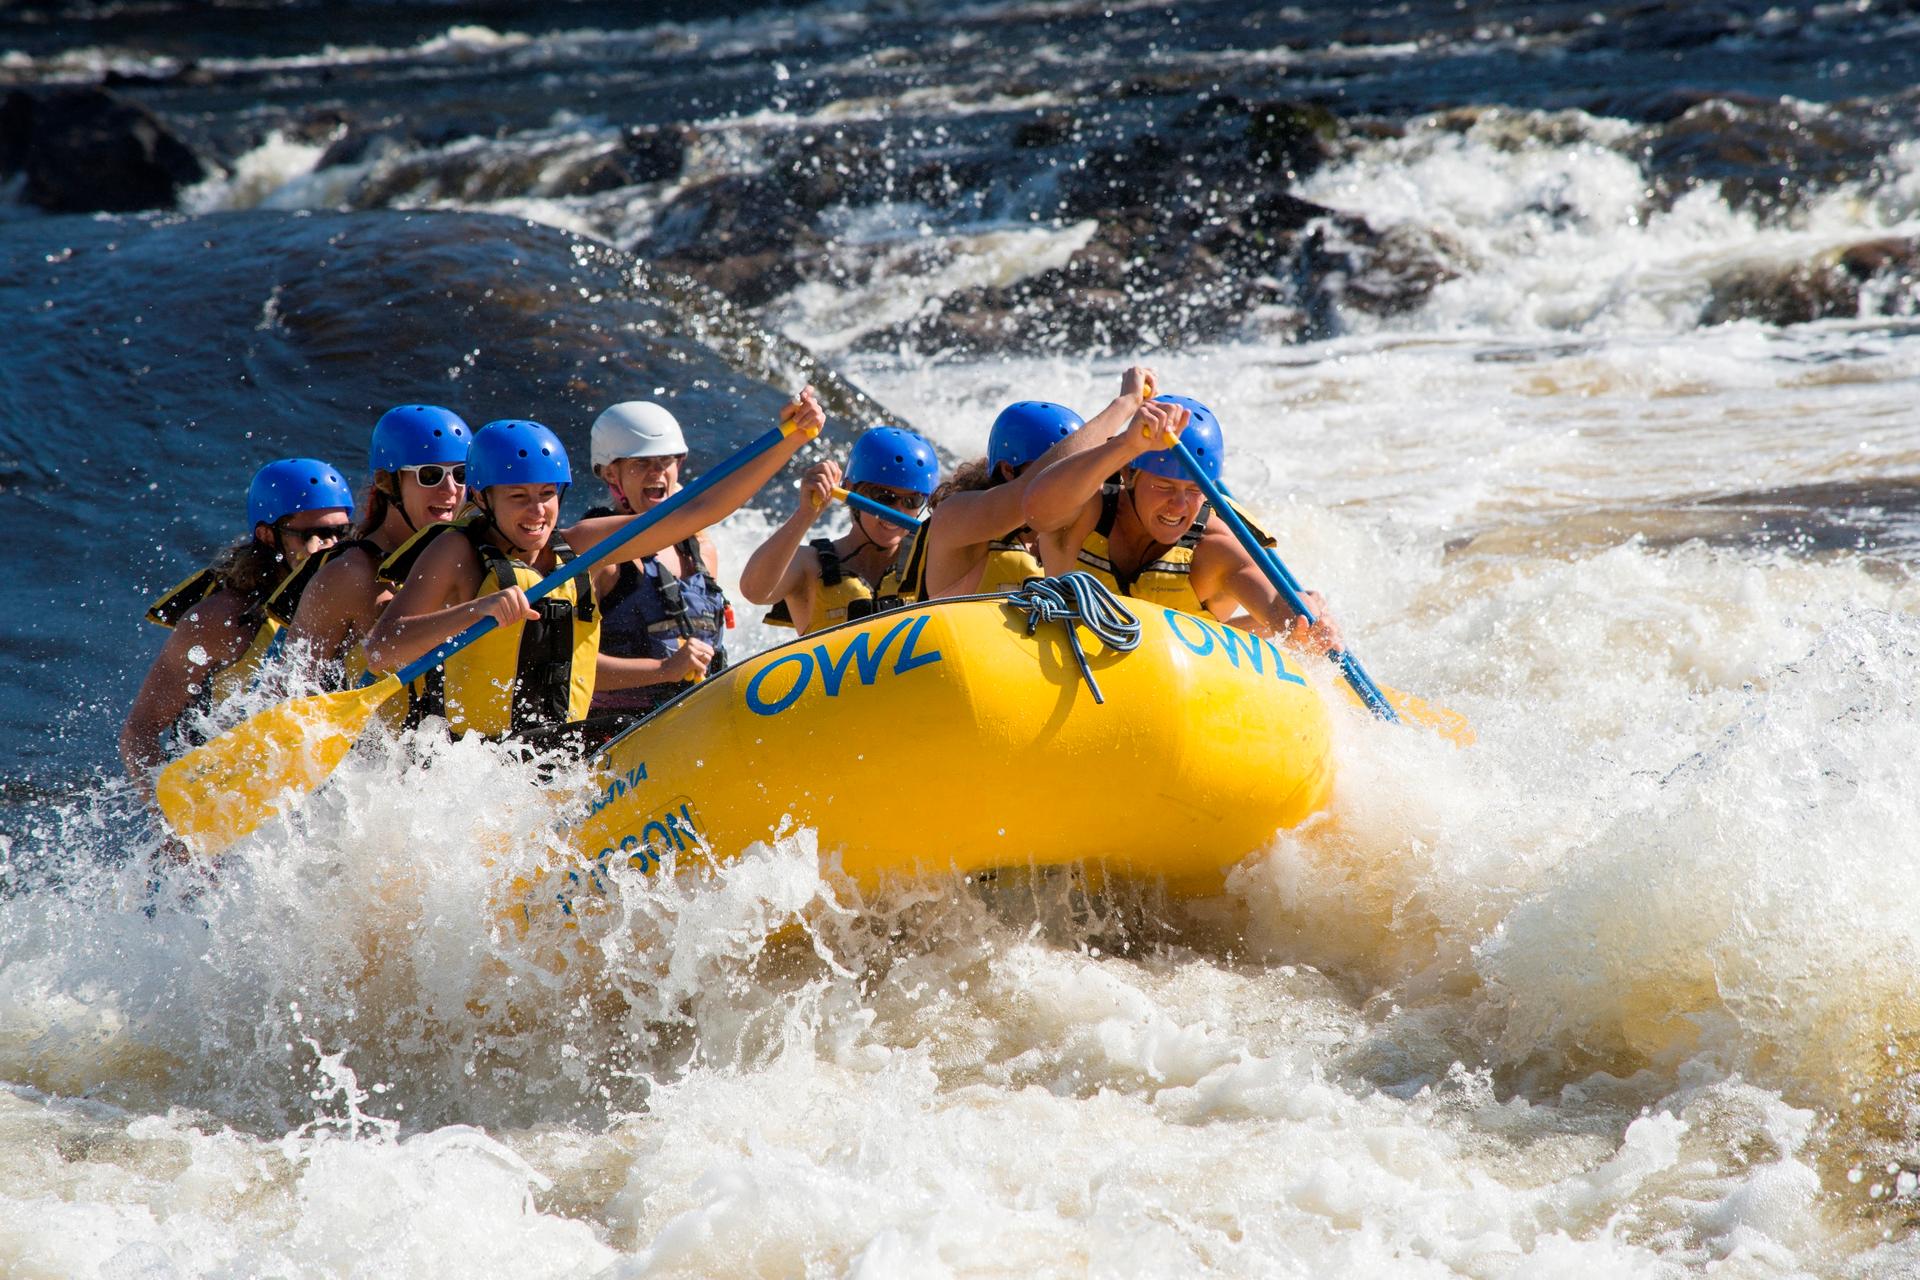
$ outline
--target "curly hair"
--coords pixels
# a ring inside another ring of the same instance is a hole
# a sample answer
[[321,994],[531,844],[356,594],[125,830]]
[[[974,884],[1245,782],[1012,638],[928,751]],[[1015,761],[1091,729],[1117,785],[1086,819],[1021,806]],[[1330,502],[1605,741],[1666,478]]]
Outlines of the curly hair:
[[237,596],[249,610],[264,603],[266,599],[285,577],[288,571],[285,557],[277,547],[262,543],[255,537],[250,535],[227,548],[213,565],[211,569],[222,587]]
[[951,475],[936,488],[929,501],[929,508],[935,508],[947,497],[955,493],[986,490],[1002,483],[984,456],[960,465]]

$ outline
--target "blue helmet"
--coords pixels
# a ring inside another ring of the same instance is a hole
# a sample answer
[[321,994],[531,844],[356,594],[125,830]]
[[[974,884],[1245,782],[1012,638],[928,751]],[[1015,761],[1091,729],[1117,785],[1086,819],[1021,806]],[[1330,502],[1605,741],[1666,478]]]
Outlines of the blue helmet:
[[457,464],[465,461],[473,433],[460,416],[443,407],[423,404],[409,404],[392,408],[382,415],[374,427],[370,448],[370,466],[372,470],[394,472],[407,467],[435,464]]
[[469,493],[500,485],[556,483],[563,492],[571,482],[570,463],[565,449],[556,434],[544,425],[528,420],[497,420],[486,424],[474,434],[467,456]]
[[1024,401],[1007,406],[996,418],[990,431],[987,454],[988,469],[994,472],[1003,461],[1017,469],[1038,458],[1050,447],[1084,425],[1084,419],[1069,408],[1052,402]]
[[[1221,482],[1224,462],[1224,440],[1220,422],[1205,405],[1189,397],[1173,395],[1160,395],[1155,400],[1181,406],[1189,410],[1190,420],[1180,437],[1199,462],[1209,478],[1217,484]],[[1173,450],[1161,450],[1142,455],[1133,461],[1132,467],[1175,479],[1188,480],[1192,478]]]
[[247,508],[249,525],[274,524],[286,517],[303,511],[342,508],[351,514],[356,506],[351,491],[336,469],[324,461],[310,458],[287,458],[268,463],[256,472],[248,488]]
[[921,437],[909,431],[893,427],[876,427],[864,432],[855,443],[845,473],[848,486],[863,483],[930,495],[938,485],[939,463],[931,445]]

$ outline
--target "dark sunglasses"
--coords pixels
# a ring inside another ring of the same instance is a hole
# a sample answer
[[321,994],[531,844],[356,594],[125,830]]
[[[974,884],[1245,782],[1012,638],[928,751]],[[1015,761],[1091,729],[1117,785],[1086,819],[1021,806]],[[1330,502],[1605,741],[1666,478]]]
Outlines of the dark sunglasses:
[[890,507],[905,514],[917,514],[926,507],[930,495],[912,491],[899,490],[869,483],[863,483],[850,487],[851,491]]
[[450,465],[430,464],[398,468],[399,471],[414,474],[419,484],[426,488],[437,488],[450,475],[455,483],[464,487],[466,480],[466,465],[463,463]]
[[277,534],[301,540],[309,544],[316,542],[338,542],[351,534],[352,527],[351,523],[340,523],[305,529],[295,529],[282,525],[276,525],[275,529]]

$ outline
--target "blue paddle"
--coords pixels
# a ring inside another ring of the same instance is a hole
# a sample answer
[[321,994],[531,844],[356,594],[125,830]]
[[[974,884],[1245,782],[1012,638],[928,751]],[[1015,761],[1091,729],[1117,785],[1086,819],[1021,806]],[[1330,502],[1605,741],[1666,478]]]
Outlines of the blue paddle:
[[848,506],[865,512],[909,530],[918,530],[923,522],[918,518],[836,485],[833,491],[835,497],[845,502]]
[[[1225,521],[1235,537],[1295,612],[1311,626],[1316,622],[1315,616],[1302,597],[1298,582],[1273,550],[1263,545],[1234,508],[1220,485],[1209,476],[1184,441],[1176,439],[1171,448],[1189,475],[1200,487],[1217,514]],[[1351,653],[1342,649],[1328,651],[1327,657],[1338,665],[1349,685],[1375,716],[1387,721],[1398,722],[1401,717]]]

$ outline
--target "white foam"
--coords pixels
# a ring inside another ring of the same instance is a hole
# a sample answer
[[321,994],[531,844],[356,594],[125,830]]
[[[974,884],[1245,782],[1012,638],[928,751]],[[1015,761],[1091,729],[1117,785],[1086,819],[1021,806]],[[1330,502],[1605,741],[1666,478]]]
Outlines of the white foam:
[[1359,214],[1378,230],[1397,226],[1437,238],[1443,258],[1457,270],[1412,316],[1377,319],[1347,309],[1342,319],[1355,330],[1442,331],[1491,327],[1506,332],[1680,332],[1696,326],[1715,278],[1749,268],[1798,267],[1864,238],[1918,234],[1911,143],[1889,152],[1887,180],[1864,179],[1814,197],[1795,217],[1784,221],[1729,207],[1712,185],[1696,186],[1664,210],[1654,206],[1646,177],[1626,146],[1633,132],[1627,123],[1569,111],[1556,115],[1491,109],[1463,131],[1440,118],[1413,122],[1404,137],[1362,145],[1350,159],[1330,164],[1299,185],[1302,197]]
[[315,167],[327,148],[327,141],[308,143],[291,140],[279,130],[272,130],[259,145],[239,157],[230,173],[213,175],[179,193],[178,202],[183,212],[200,213],[241,210],[261,207],[284,209],[315,207],[316,188],[310,180]]
[[[1028,227],[981,229],[935,237],[926,222],[915,222],[913,209],[893,206],[869,215],[845,237],[851,243],[895,242],[870,253],[871,283],[855,289],[828,283],[804,283],[780,301],[783,326],[816,350],[840,352],[868,334],[909,321],[958,291],[979,288],[1003,289],[1062,266],[1090,241],[1098,225],[1090,219],[1058,228]],[[884,217],[885,229],[873,224]]]

